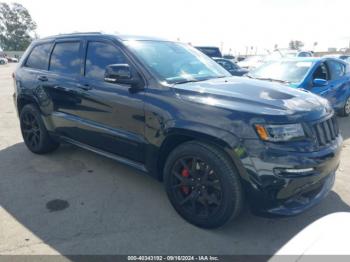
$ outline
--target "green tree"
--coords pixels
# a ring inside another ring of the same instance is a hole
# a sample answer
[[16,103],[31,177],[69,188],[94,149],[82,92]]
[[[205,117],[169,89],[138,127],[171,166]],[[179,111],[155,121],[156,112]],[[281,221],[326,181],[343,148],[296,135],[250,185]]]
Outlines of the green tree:
[[27,9],[20,4],[14,3],[10,5],[6,3],[0,3],[0,45],[3,50],[10,51],[22,51],[26,49],[31,42],[35,34],[36,24],[32,19]]
[[291,40],[289,43],[289,48],[293,50],[297,50],[301,49],[304,45],[305,44],[301,41],[297,40]]

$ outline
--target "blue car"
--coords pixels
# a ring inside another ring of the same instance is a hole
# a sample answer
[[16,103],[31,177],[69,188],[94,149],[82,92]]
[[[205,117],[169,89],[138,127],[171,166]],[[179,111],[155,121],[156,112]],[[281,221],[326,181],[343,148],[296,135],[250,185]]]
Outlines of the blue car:
[[339,59],[327,57],[320,58],[308,57],[301,58],[297,58],[285,59],[269,62],[261,66],[250,72],[247,76],[252,78],[270,81],[280,82],[295,88],[302,88],[324,97],[327,98],[335,110],[342,116],[348,116],[350,112],[350,65],[344,61]]

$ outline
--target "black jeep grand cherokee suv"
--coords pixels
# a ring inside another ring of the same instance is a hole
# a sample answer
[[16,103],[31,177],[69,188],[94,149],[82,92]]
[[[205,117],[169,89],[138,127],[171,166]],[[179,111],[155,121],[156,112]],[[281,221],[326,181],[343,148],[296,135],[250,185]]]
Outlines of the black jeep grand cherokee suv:
[[342,141],[335,116],[327,101],[311,93],[251,79],[233,77],[214,61],[194,48],[184,44],[143,37],[105,35],[95,33],[53,36],[33,42],[22,59],[14,75],[15,89],[14,100],[18,110],[24,142],[32,152],[40,154],[49,152],[57,148],[60,142],[64,141],[112,158],[146,172],[164,182],[171,203],[180,215],[190,222],[200,227],[214,228],[222,225],[239,214],[246,199],[255,212],[282,216],[297,214],[319,202],[332,187],[337,169]]

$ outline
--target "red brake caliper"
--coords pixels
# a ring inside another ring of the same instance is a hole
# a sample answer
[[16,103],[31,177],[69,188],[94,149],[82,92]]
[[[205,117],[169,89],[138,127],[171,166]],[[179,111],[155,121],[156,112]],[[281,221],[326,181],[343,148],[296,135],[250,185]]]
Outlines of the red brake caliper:
[[[188,178],[190,175],[189,170],[186,168],[184,168],[181,173],[181,177],[182,176],[186,178]],[[182,186],[181,189],[182,192],[186,194],[188,194],[190,190],[191,189],[187,186]]]

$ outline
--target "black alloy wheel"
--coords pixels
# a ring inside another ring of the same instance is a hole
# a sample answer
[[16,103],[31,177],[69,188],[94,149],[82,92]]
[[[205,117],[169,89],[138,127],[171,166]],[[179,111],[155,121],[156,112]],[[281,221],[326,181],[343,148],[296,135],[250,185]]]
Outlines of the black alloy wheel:
[[39,110],[35,105],[31,104],[26,104],[23,108],[20,113],[20,125],[23,139],[28,149],[34,153],[41,154],[50,152],[56,149],[59,145],[59,143],[51,138],[41,118],[41,114]]
[[172,170],[172,187],[173,193],[182,207],[190,214],[194,216],[207,218],[207,217],[216,212],[222,201],[222,191],[219,179],[211,167],[205,162],[202,159],[194,157],[183,157],[177,161]]
[[242,208],[244,201],[244,196],[239,175],[232,161],[225,152],[218,147],[198,141],[192,141],[181,144],[171,152],[166,161],[164,169],[164,181],[167,194],[171,203],[177,212],[187,221],[199,227],[206,228],[216,228],[222,226],[232,219],[238,216]]
[[37,120],[31,111],[27,111],[25,112],[24,112],[21,119],[22,121],[22,131],[23,137],[27,144],[28,145],[34,150],[38,148],[40,144],[41,135],[41,131]]

